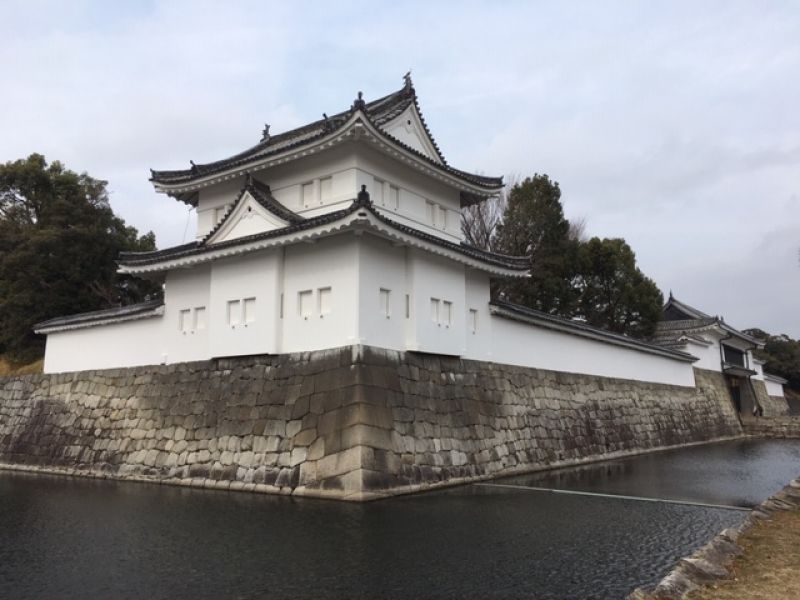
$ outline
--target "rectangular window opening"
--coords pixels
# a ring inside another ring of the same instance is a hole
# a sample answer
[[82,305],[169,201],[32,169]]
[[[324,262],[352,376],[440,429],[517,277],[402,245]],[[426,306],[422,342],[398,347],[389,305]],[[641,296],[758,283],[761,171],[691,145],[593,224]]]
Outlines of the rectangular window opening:
[[442,229],[446,229],[447,223],[447,211],[443,207],[439,206],[437,208],[437,218],[436,225]]
[[379,288],[379,309],[382,315],[389,319],[391,315],[390,312],[390,290],[383,288]]
[[476,333],[478,326],[478,311],[475,309],[469,309],[469,322],[472,335]]
[[435,209],[435,203],[426,200],[426,219],[429,224],[435,225],[435,216],[436,218]]
[[229,209],[229,205],[225,205],[214,209],[214,224],[215,226],[220,223]]
[[331,313],[331,287],[326,287],[324,288],[319,288],[318,293],[318,311],[321,317]]
[[410,318],[410,296],[409,294],[405,294],[405,318],[408,319]]
[[452,302],[448,301],[443,301],[442,306],[442,323],[447,327],[451,327],[453,320],[453,307]]
[[313,182],[309,182],[302,185],[302,203],[303,207],[307,208],[311,206],[314,200],[314,187]]
[[243,301],[243,318],[245,325],[250,324],[255,322],[256,318],[256,300],[255,296],[250,298],[245,298]]
[[194,309],[193,322],[193,329],[197,331],[206,330],[206,311],[205,307],[197,307]]
[[371,197],[373,201],[376,205],[385,206],[384,199],[384,181],[374,177],[374,188],[371,192]]
[[281,293],[279,299],[279,318],[282,319],[284,318],[284,295],[285,294]]
[[440,319],[440,313],[439,315],[440,307],[440,300],[436,298],[431,298],[430,304],[431,312],[431,320],[438,324]]
[[312,290],[306,290],[298,292],[298,313],[302,318],[307,319],[312,315],[313,307],[313,294]]
[[232,300],[227,302],[227,308],[226,313],[227,319],[227,323],[231,328],[235,327],[241,323],[241,304],[240,300]]
[[191,312],[190,309],[179,310],[178,330],[183,333],[187,333],[190,329],[191,325],[191,320],[190,316]]
[[399,187],[389,185],[389,206],[395,210],[399,210],[400,206]]
[[321,179],[320,180],[320,199],[319,203],[322,204],[331,200],[333,195],[332,190],[332,177],[326,177]]

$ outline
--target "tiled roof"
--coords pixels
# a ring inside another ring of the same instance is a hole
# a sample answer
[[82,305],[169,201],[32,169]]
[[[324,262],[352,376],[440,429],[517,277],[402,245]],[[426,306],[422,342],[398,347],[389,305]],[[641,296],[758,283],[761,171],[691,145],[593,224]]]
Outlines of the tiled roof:
[[156,316],[163,305],[163,300],[159,299],[141,303],[101,310],[57,317],[34,325],[33,330],[37,332],[74,326],[85,325],[106,321],[129,320],[151,316]]
[[392,220],[375,209],[363,185],[362,191],[349,207],[334,212],[296,221],[285,227],[235,239],[212,244],[206,244],[207,237],[201,240],[179,246],[151,252],[135,253],[120,253],[119,265],[136,266],[154,264],[162,261],[198,255],[229,247],[247,244],[251,242],[281,237],[335,222],[348,216],[360,209],[368,210],[376,219],[399,232],[488,264],[518,271],[525,271],[530,267],[529,257],[510,256],[489,252],[462,242],[458,243],[443,239]]
[[666,321],[660,321],[657,325],[657,332],[668,331],[686,331],[694,329],[701,329],[720,322],[720,319],[716,317],[705,317],[707,318]]
[[676,299],[671,292],[669,298],[663,309],[664,313],[668,311],[668,309],[673,308],[687,317],[691,319],[701,319],[714,318],[709,315],[691,306]]
[[658,343],[659,336],[667,340],[671,335],[678,333],[687,333],[701,330],[716,326],[730,334],[758,346],[763,346],[763,342],[734,328],[726,323],[721,317],[708,315],[686,304],[680,302],[671,295],[663,310],[665,315],[668,311],[673,315],[677,313],[692,318],[667,320],[660,321],[657,325],[654,337],[654,342]]
[[248,193],[264,208],[281,219],[291,224],[297,224],[304,220],[302,216],[289,209],[273,197],[269,186],[255,179],[248,175],[245,185],[239,193],[234,201],[219,222],[202,238],[201,243],[205,243],[215,235],[226,223],[244,194]]
[[[151,170],[151,181],[158,184],[176,184],[189,183],[199,178],[223,172],[232,168],[246,166],[259,160],[284,151],[301,147],[335,132],[343,126],[355,112],[360,110],[367,120],[378,127],[382,134],[394,143],[435,167],[478,186],[494,189],[502,186],[502,177],[488,177],[459,170],[449,166],[442,155],[422,116],[414,88],[409,79],[402,89],[368,103],[359,98],[350,109],[283,133],[273,136],[266,135],[259,144],[228,158],[204,164],[192,164],[191,168],[180,170]],[[441,163],[409,146],[380,130],[380,126],[394,119],[413,104],[416,108],[426,132],[432,143]]]

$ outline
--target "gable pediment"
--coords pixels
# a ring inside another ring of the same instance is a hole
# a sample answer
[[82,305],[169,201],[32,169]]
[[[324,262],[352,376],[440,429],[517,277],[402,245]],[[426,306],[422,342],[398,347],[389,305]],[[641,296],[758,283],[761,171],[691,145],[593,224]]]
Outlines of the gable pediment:
[[286,227],[290,223],[271,212],[255,199],[249,190],[245,190],[229,213],[224,217],[222,222],[206,241],[209,245],[258,234]]
[[399,115],[381,126],[382,130],[404,144],[414,149],[436,162],[444,164],[433,141],[428,134],[415,105],[411,104]]

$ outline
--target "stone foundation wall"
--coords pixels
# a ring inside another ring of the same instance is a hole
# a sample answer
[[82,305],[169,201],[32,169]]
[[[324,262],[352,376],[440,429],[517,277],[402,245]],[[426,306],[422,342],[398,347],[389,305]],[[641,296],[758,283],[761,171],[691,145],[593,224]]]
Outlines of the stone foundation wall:
[[763,416],[768,417],[785,416],[789,414],[789,405],[785,398],[773,396],[768,394],[765,382],[757,380],[752,380],[753,386],[755,390],[759,405],[763,408]]
[[779,438],[777,439],[789,438],[800,439],[800,416],[784,416],[780,417],[767,417],[742,419],[744,432],[748,435],[766,438]]
[[176,484],[364,500],[393,494],[671,446],[741,435],[742,431],[722,374],[696,370],[696,389],[594,377],[356,346],[321,352],[219,360],[173,365],[0,379],[0,467],[164,482]]

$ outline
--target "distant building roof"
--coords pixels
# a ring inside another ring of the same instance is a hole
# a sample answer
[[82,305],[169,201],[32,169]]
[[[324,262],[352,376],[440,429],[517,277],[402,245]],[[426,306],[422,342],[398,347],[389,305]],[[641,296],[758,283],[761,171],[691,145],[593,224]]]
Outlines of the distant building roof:
[[724,319],[718,316],[711,316],[689,305],[678,300],[670,293],[669,298],[662,309],[663,320],[658,323],[655,333],[652,338],[653,343],[666,346],[678,346],[692,339],[703,339],[700,333],[713,329],[718,329],[723,331],[728,335],[738,338],[756,347],[763,347],[763,341],[742,332],[725,323]]

